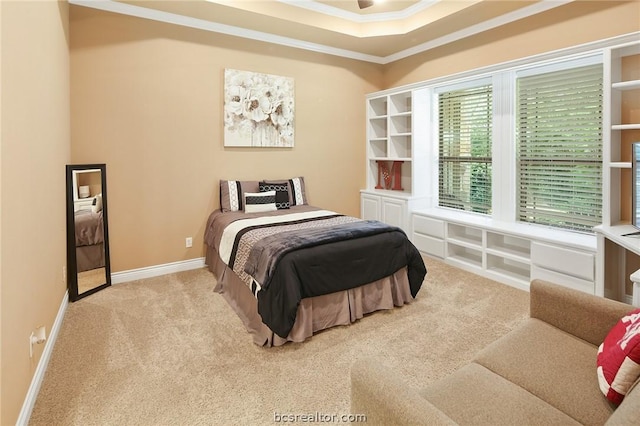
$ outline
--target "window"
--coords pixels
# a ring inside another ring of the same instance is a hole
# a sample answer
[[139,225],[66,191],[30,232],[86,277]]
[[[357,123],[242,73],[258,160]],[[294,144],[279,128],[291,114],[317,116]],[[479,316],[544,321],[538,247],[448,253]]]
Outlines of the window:
[[602,222],[602,96],[603,74],[601,63],[539,74],[522,76],[517,79],[516,109],[517,173],[516,207],[518,220],[574,230],[591,232],[592,227]]
[[492,138],[492,87],[489,83],[484,85],[468,88],[441,92],[438,97],[439,145],[439,206],[487,214],[491,212]]

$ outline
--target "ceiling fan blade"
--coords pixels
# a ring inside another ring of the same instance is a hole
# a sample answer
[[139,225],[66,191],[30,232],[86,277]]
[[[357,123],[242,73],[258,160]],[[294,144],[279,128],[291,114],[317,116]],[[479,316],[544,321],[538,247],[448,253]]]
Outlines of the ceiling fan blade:
[[363,9],[371,6],[375,3],[374,2],[373,0],[358,0],[358,5],[360,9]]

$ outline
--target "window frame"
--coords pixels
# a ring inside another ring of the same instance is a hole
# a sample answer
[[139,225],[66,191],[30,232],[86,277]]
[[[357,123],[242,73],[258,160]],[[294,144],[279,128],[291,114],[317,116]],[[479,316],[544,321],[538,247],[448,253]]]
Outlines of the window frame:
[[[428,122],[431,127],[429,143],[431,147],[428,151],[432,157],[430,162],[436,169],[431,175],[430,190],[431,207],[442,211],[443,217],[452,212],[511,223],[517,226],[540,227],[547,229],[567,232],[567,229],[518,221],[517,167],[516,126],[517,78],[599,63],[604,66],[604,56],[602,51],[590,51],[580,54],[563,56],[545,60],[533,60],[510,67],[496,68],[486,72],[469,73],[463,78],[446,77],[439,79],[437,83],[427,86],[432,91],[431,112]],[[492,210],[490,215],[439,206],[439,94],[446,91],[457,90],[476,86],[491,80],[493,91],[492,173]]]
[[[452,84],[438,87],[433,91],[434,99],[434,110],[435,130],[435,150],[437,154],[436,163],[438,169],[436,173],[437,180],[436,184],[437,186],[436,190],[437,198],[436,205],[440,208],[446,208],[465,212],[474,213],[472,210],[461,209],[457,209],[440,205],[440,120],[440,95],[447,93],[478,88],[484,86],[490,86],[492,102],[491,109],[492,113],[491,124],[492,128],[495,128],[495,110],[494,84],[494,79],[489,76],[471,79]],[[489,164],[493,169],[493,141],[494,137],[492,133],[491,139],[492,149],[490,160],[483,162]],[[491,198],[493,199],[493,185],[491,185]],[[493,200],[490,209],[491,213],[493,210]],[[491,182],[493,182],[493,171],[491,174]]]
[[[604,69],[602,61],[597,61],[595,57],[590,57],[577,60],[567,61],[539,67],[533,69],[529,68],[520,72],[516,72],[516,93],[514,93],[515,98],[518,98],[517,86],[518,79],[538,76],[544,74],[574,70],[586,67],[600,65],[601,75],[601,79],[604,80]],[[602,193],[603,165],[604,160],[603,151],[604,142],[602,135],[604,131],[603,125],[604,111],[604,94],[602,89],[600,96],[600,135],[599,139],[600,149],[600,157],[592,159],[591,161],[583,160],[579,163],[583,165],[594,164],[600,163],[598,172],[600,179],[598,183],[599,187],[599,197],[600,211],[599,220],[593,226],[602,223],[603,213]],[[515,220],[520,223],[535,223],[555,229],[565,229],[571,231],[587,233],[591,234],[593,231],[590,232],[585,229],[577,229],[560,226],[546,225],[538,223],[544,220],[549,220],[549,216],[541,215],[537,221],[531,221],[521,220],[522,210],[519,200],[522,194],[518,192],[520,188],[516,188],[516,216]],[[514,179],[519,183],[521,178],[519,170],[519,163],[520,159],[517,152],[514,159],[515,165],[515,172]],[[578,216],[574,216],[574,227],[577,227],[577,222],[581,221]],[[518,117],[517,112],[514,121],[517,137],[517,123]],[[565,213],[560,213],[559,217],[564,217],[569,218],[570,216]],[[518,144],[520,141],[516,139],[516,150],[520,150]],[[553,163],[560,160],[557,158],[553,158]],[[540,162],[540,157],[534,161]]]

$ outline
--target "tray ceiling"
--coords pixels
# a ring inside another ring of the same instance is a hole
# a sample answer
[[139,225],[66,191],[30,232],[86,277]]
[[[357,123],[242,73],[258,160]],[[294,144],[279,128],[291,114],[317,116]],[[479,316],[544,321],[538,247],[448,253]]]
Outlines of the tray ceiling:
[[574,0],[395,0],[389,0],[360,10],[355,0],[130,0],[69,0],[70,4],[94,8],[222,33],[376,63],[388,63],[418,53],[567,4]]

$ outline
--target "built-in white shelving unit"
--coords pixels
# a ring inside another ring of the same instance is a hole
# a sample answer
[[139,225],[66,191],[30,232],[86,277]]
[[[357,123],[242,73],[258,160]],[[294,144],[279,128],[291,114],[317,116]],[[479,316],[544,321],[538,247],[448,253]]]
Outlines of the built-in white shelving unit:
[[634,66],[625,66],[625,61],[640,61],[640,40],[604,49],[604,91],[603,144],[603,196],[603,225],[610,226],[623,222],[629,213],[621,210],[621,205],[627,205],[621,201],[631,194],[621,194],[621,191],[629,187],[630,181],[623,185],[625,179],[630,179],[630,173],[627,177],[622,170],[631,168],[631,141],[640,141],[640,120],[625,111],[625,101],[633,98],[640,99],[640,71],[633,71]]
[[[622,258],[630,251],[640,256],[640,250],[634,251],[637,244],[622,235],[629,231],[631,176],[631,142],[640,141],[640,118],[638,114],[640,94],[640,37],[636,33],[593,44],[593,51],[584,46],[575,51],[602,54],[604,75],[603,102],[603,223],[594,235],[578,234],[510,221],[509,213],[495,215],[496,219],[480,215],[435,207],[437,171],[437,165],[429,163],[435,154],[432,108],[437,107],[433,102],[435,89],[447,79],[437,79],[373,93],[366,97],[366,188],[361,191],[361,214],[363,218],[381,220],[403,228],[420,251],[456,266],[516,287],[528,289],[531,279],[545,279],[590,293],[605,295],[604,283],[627,280],[629,267]],[[378,189],[378,165],[380,161],[402,161],[401,190]],[[640,270],[634,274],[634,285],[640,292]],[[456,77],[465,78],[473,73],[467,72]],[[640,294],[634,298],[640,303]]]
[[[415,116],[428,117],[429,100],[427,88],[416,90],[394,90],[374,93],[366,97],[367,119],[366,161],[367,185],[361,192],[361,216],[366,219],[380,220],[407,230],[409,221],[409,213],[412,209],[424,206],[427,180],[425,175],[427,171],[425,150],[426,144],[419,145],[414,142],[422,136],[423,141],[428,127],[426,121],[416,122]],[[388,166],[390,175],[395,175],[392,168],[395,161],[397,167],[401,167],[400,182],[393,182],[392,186],[399,189],[387,189],[379,172],[379,165],[382,161]]]
[[640,141],[640,116],[634,113],[640,106],[640,40],[635,41],[604,49],[604,106],[603,129],[603,225],[596,228],[598,239],[598,253],[596,273],[596,294],[628,302],[633,300],[640,304],[640,295],[627,293],[630,286],[635,294],[638,284],[630,285],[634,266],[629,263],[628,252],[640,257],[640,252],[637,248],[637,237],[623,235],[635,231],[629,224],[631,219],[631,172],[631,142]]
[[553,231],[533,225],[518,225],[462,212],[450,212],[444,215],[442,209],[429,209],[413,212],[411,231],[412,240],[418,249],[425,254],[442,259],[455,266],[521,289],[528,289],[531,280],[537,278],[545,279],[590,293],[594,293],[595,271],[595,237],[560,231]]

